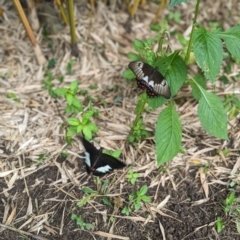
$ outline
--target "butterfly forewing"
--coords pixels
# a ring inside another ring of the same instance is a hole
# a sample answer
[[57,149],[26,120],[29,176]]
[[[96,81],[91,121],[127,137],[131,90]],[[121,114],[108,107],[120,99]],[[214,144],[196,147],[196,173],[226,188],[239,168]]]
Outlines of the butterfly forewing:
[[163,75],[155,68],[148,64],[140,61],[132,61],[134,62],[130,62],[128,66],[133,72],[136,76],[138,85],[140,88],[144,88],[144,86],[147,90],[147,95],[150,97],[162,96],[168,99],[169,99],[171,95],[169,86]]
[[126,166],[124,163],[113,157],[107,154],[103,153],[102,154],[102,150],[98,150],[93,144],[86,140],[87,139],[81,138],[82,142],[85,149],[85,157],[86,169],[89,174],[92,173],[93,175],[100,176],[108,173],[114,170],[114,169],[118,169],[122,168]]

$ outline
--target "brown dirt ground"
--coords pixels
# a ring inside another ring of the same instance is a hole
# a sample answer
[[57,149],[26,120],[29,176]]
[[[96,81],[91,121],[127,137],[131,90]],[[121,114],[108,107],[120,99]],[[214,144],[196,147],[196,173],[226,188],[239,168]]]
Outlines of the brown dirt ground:
[[[235,240],[240,239],[235,223],[223,210],[223,202],[230,192],[229,182],[239,182],[240,147],[239,140],[239,119],[229,121],[229,141],[218,140],[206,134],[199,123],[196,113],[196,102],[192,100],[188,87],[182,89],[176,97],[176,107],[180,115],[183,126],[183,143],[186,153],[180,153],[163,169],[158,169],[155,164],[154,144],[151,137],[134,147],[130,146],[124,149],[124,143],[134,117],[136,98],[139,93],[135,85],[127,84],[121,77],[121,73],[125,70],[128,63],[126,54],[132,50],[131,44],[134,38],[144,39],[155,34],[148,30],[148,25],[154,17],[156,6],[152,3],[138,10],[137,15],[132,22],[132,30],[129,34],[124,27],[129,17],[124,10],[124,6],[119,4],[107,6],[99,3],[93,16],[85,1],[76,2],[76,30],[79,40],[80,56],[73,65],[73,74],[67,75],[66,68],[71,56],[69,29],[61,26],[58,15],[55,22],[51,22],[50,26],[55,32],[46,39],[36,32],[43,54],[49,59],[57,59],[57,65],[52,71],[54,76],[64,75],[64,86],[68,86],[71,81],[78,79],[83,90],[88,90],[92,97],[96,99],[94,106],[100,110],[100,116],[95,120],[100,129],[96,138],[101,146],[110,149],[123,148],[123,158],[140,176],[135,186],[130,185],[125,179],[128,169],[115,172],[102,178],[102,182],[107,179],[111,182],[108,188],[108,199],[113,203],[119,195],[124,206],[128,201],[128,195],[145,184],[149,186],[148,195],[152,197],[152,202],[144,205],[137,211],[128,216],[121,215],[121,208],[105,206],[101,196],[90,199],[86,205],[80,208],[75,204],[85,196],[81,189],[86,186],[96,190],[99,186],[95,185],[94,178],[86,175],[83,160],[79,158],[82,149],[78,142],[67,148],[64,141],[65,131],[62,120],[58,113],[54,100],[50,98],[46,90],[42,89],[45,70],[38,65],[29,41],[10,1],[3,1],[2,6],[5,15],[1,22],[2,36],[0,45],[5,47],[0,51],[0,108],[1,112],[0,123],[0,223],[0,239],[49,239],[53,240],[94,239],[107,239],[110,233],[113,239],[147,240],[152,239],[183,240],[208,239]],[[239,21],[239,4],[235,1],[231,1],[227,4],[223,1],[214,2],[202,1],[200,10],[199,21],[207,28],[210,21],[218,21],[223,28],[227,29]],[[195,6],[190,3],[181,5],[177,8],[181,13],[181,23],[169,22],[171,32],[178,31],[188,36]],[[153,133],[155,123],[161,109],[148,113],[144,113],[143,119],[149,132]],[[82,216],[85,222],[94,224],[94,231],[81,230],[71,219],[72,212]],[[215,91],[220,95],[233,92],[235,88],[231,83],[226,88],[217,82]],[[224,227],[222,233],[216,233],[215,222],[217,217],[223,217]],[[6,93],[14,93],[21,99],[19,104],[7,98]],[[174,36],[170,41],[171,47],[175,50],[181,47]],[[59,111],[64,114],[65,102],[58,100]],[[47,153],[45,159],[38,164],[37,159],[41,153]],[[230,153],[226,158],[218,150],[229,149]],[[63,150],[69,153],[67,159],[59,157]],[[87,89],[90,84],[97,84],[98,88],[94,90]],[[121,97],[120,104],[114,105],[115,97]],[[234,65],[232,72],[239,72],[239,65]],[[169,13],[167,9],[163,11],[163,18],[167,18]],[[235,187],[236,196],[240,196],[240,187]]]

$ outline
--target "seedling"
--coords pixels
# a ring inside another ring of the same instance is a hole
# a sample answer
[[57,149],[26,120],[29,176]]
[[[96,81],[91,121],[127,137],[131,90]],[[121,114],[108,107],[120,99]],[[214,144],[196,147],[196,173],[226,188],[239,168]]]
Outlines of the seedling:
[[133,186],[135,184],[139,176],[139,174],[134,172],[133,169],[129,169],[127,177],[129,183],[130,182]]
[[134,210],[136,211],[140,209],[142,203],[146,202],[147,203],[151,202],[151,198],[148,196],[146,194],[148,190],[148,189],[147,185],[143,185],[140,190],[135,191],[129,195],[129,204],[123,208],[122,213],[129,216],[133,209]]
[[82,218],[81,216],[77,216],[76,214],[72,214],[71,216],[71,220],[75,221],[73,220],[75,220],[77,225],[79,226],[81,230],[86,230],[84,229],[90,230],[94,230],[94,228],[93,224],[89,223],[85,223]]

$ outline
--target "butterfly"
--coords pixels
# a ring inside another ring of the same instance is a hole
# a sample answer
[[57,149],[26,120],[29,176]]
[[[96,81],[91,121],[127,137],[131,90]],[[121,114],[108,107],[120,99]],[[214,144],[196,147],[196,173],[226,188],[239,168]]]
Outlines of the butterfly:
[[91,143],[84,138],[81,138],[82,143],[85,149],[84,156],[85,154],[85,158],[86,170],[88,174],[92,174],[98,176],[104,175],[114,170],[114,169],[118,169],[122,168],[126,166],[123,162],[120,161],[116,158],[102,152],[103,149],[101,147],[99,150]]
[[139,61],[132,61],[134,62],[130,62],[128,66],[133,72],[135,74],[138,86],[139,87],[143,89],[146,88],[147,95],[150,97],[154,97],[161,96],[166,97],[164,98],[169,99],[171,95],[170,88],[167,81],[166,81],[164,77],[157,69],[146,63]]

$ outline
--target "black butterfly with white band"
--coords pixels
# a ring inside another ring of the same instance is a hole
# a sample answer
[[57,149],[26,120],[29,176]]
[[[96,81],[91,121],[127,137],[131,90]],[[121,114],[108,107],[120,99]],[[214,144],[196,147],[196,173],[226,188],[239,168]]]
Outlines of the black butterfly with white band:
[[120,169],[126,167],[125,163],[124,163],[120,161],[116,158],[102,152],[103,149],[101,147],[99,150],[91,143],[84,138],[82,136],[81,140],[83,145],[85,149],[85,153],[84,151],[85,158],[86,170],[88,174],[92,174],[98,176],[104,175],[114,170],[115,169]]
[[139,61],[132,61],[134,62],[130,62],[128,66],[133,72],[135,74],[138,86],[139,87],[143,89],[146,88],[147,90],[147,95],[150,97],[164,96],[166,99],[169,99],[171,95],[170,88],[167,81],[166,81],[164,77],[157,69],[146,63]]

